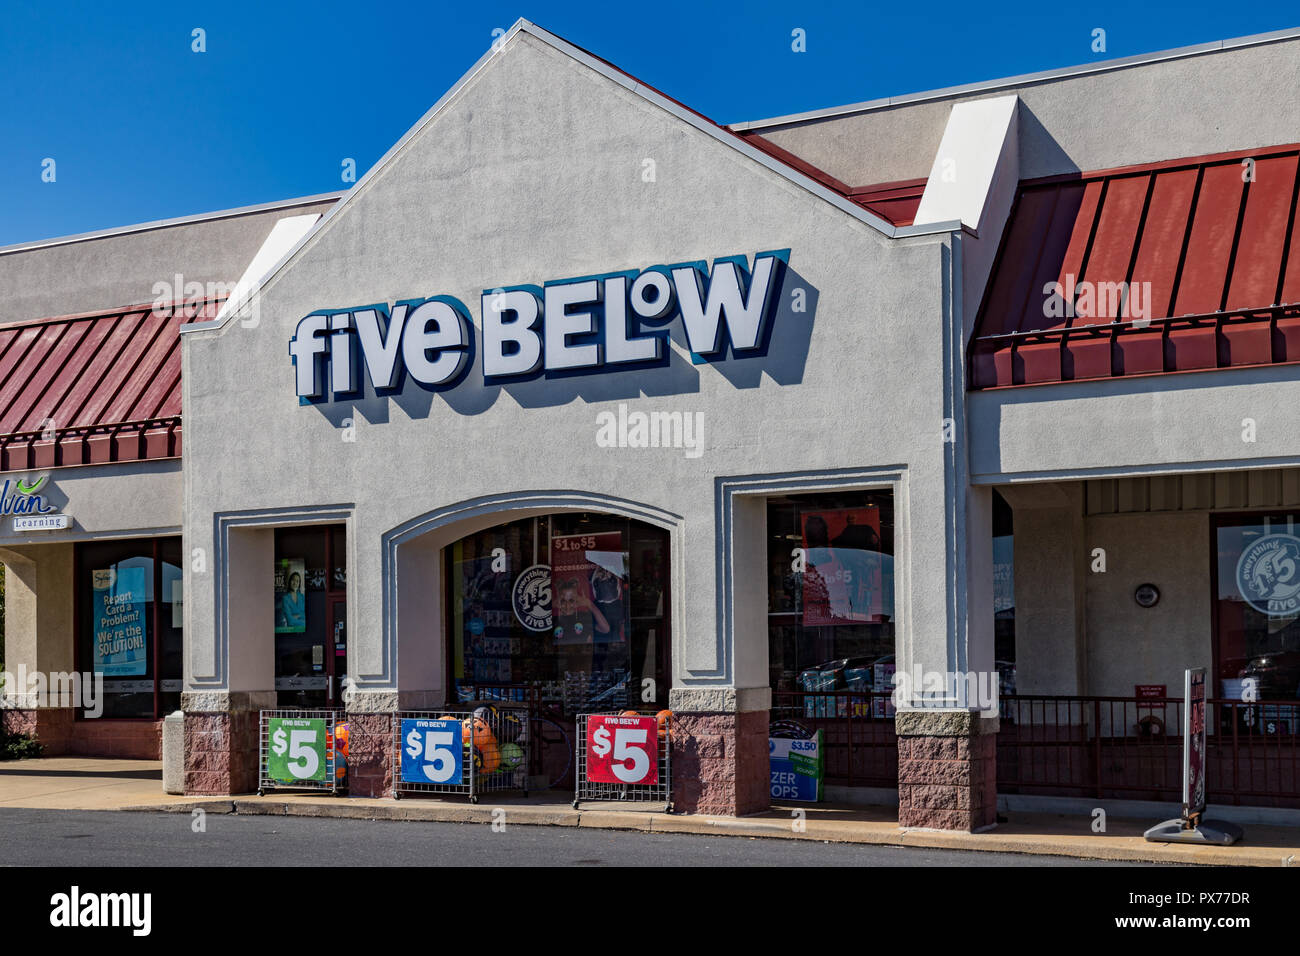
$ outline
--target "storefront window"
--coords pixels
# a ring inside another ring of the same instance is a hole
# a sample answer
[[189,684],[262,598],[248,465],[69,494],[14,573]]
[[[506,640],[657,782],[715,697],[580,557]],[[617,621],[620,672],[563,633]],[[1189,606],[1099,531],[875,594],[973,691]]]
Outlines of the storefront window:
[[999,693],[1003,695],[1014,694],[1016,676],[1014,561],[1013,511],[1002,496],[993,491],[993,564],[995,665],[999,674]]
[[1215,655],[1220,697],[1240,700],[1252,681],[1257,700],[1293,700],[1300,696],[1300,514],[1287,512],[1217,517],[1215,521],[1216,563],[1216,638]]
[[180,544],[179,538],[158,538],[81,544],[76,550],[78,670],[104,674],[104,717],[156,719],[179,707],[182,675],[183,596],[181,589]]
[[345,527],[341,525],[280,528],[275,530],[273,622],[276,667],[275,680],[278,706],[315,708],[341,706],[342,679],[346,674],[346,574]]
[[769,497],[767,509],[769,588],[769,660],[771,687],[778,692],[809,690],[893,690],[895,640],[893,495],[888,491]]
[[629,708],[667,708],[669,684],[668,581],[668,532],[623,518],[594,514],[560,514],[516,521],[469,536],[449,548],[449,663],[460,702],[496,697],[504,685],[528,689],[552,717],[568,721],[581,712]]

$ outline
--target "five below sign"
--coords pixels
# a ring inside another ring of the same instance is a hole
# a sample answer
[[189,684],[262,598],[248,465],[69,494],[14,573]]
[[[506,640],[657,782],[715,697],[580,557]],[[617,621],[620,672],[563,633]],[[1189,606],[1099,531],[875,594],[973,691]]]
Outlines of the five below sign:
[[[680,316],[689,350],[703,361],[724,356],[729,342],[733,354],[761,353],[765,348],[789,250],[757,253],[749,269],[744,256],[718,257],[708,272],[703,261],[545,283],[544,287],[528,286],[485,290],[481,297],[483,378],[490,381],[528,378],[543,373],[573,373],[613,366],[648,366],[666,362],[667,325]],[[473,342],[466,305],[451,296],[434,296],[427,299],[315,312],[300,320],[288,349],[296,368],[296,394],[312,401],[362,392],[361,366],[378,394],[400,391],[405,374],[425,388],[454,386],[467,371]]]

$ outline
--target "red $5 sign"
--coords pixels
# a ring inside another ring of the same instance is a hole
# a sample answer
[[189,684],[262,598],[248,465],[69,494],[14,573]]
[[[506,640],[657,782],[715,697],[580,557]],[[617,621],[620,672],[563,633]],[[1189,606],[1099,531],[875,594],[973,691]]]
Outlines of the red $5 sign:
[[656,784],[658,780],[658,745],[657,722],[656,717],[600,716],[595,715],[587,717],[587,779],[592,782],[622,784]]

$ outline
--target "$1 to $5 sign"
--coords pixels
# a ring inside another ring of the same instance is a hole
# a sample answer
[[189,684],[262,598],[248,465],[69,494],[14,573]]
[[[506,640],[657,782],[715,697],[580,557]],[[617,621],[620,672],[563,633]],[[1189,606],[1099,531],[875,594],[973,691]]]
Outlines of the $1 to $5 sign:
[[597,716],[587,717],[587,779],[592,782],[622,784],[658,784],[658,742],[656,717]]

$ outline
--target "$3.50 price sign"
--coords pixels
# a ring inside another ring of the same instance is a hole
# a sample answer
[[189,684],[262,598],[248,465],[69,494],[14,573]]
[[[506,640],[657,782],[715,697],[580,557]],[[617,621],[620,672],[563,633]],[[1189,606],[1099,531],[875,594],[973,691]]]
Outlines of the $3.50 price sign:
[[462,739],[462,724],[457,720],[408,719],[401,721],[402,752],[401,757],[401,782],[408,783],[459,785],[463,784]]
[[272,718],[267,722],[270,745],[267,760],[267,774],[272,780],[282,783],[322,782],[327,781],[326,720],[317,718]]
[[587,718],[587,760],[586,777],[590,782],[621,784],[658,784],[658,746],[657,721],[655,717],[600,716],[593,715]]

